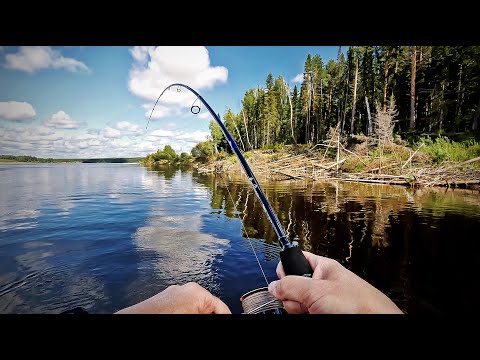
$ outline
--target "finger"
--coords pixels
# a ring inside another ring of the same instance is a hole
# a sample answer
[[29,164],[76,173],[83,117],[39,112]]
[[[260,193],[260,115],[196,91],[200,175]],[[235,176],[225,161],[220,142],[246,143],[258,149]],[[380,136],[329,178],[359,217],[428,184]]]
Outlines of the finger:
[[[302,251],[314,272],[312,275],[312,278],[319,279],[323,278],[327,270],[331,267],[335,260],[329,258],[314,254],[306,251]],[[280,260],[276,268],[276,272],[279,279],[285,278],[286,274],[282,264]]]
[[[318,262],[318,255],[315,255],[309,252],[303,251],[302,251],[310,265],[313,270],[315,270],[317,266]],[[278,278],[281,279],[285,277],[286,275],[281,261],[280,261],[277,266],[276,271]]]
[[308,309],[309,307],[323,295],[321,283],[324,280],[316,280],[306,277],[290,275],[291,276],[286,276],[280,280],[271,282],[268,288],[270,293],[275,297],[283,301],[288,300],[292,300],[302,304]]
[[283,266],[281,261],[280,261],[277,266],[276,268],[276,272],[279,279],[281,279],[286,276]]
[[206,304],[206,309],[205,313],[222,314],[231,314],[231,312],[227,305],[221,300],[217,297],[212,295],[207,299]]
[[285,300],[284,302],[283,300],[283,305],[288,314],[303,314],[308,313],[308,309],[307,309],[301,304],[297,302],[289,300]]
[[312,279],[327,279],[329,275],[331,269],[339,263],[336,260],[326,257],[309,253],[311,252],[302,251],[307,259],[307,260],[314,271],[312,275]]

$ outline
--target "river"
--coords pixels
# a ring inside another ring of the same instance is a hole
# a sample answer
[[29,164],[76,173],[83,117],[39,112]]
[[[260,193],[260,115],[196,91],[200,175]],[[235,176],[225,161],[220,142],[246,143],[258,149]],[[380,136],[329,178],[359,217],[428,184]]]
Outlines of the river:
[[[57,313],[80,306],[90,313],[111,313],[151,296],[171,285],[194,280],[218,296],[238,315],[242,312],[240,297],[246,292],[267,285],[253,252],[253,246],[269,283],[274,280],[279,248],[274,232],[252,190],[242,174],[218,176],[199,174],[195,171],[166,168],[154,170],[135,164],[4,164],[0,165],[0,313]],[[292,238],[296,237],[303,249],[335,259],[388,295],[407,313],[452,313],[476,311],[478,307],[480,250],[480,191],[474,190],[437,188],[433,189],[414,189],[398,186],[341,182],[270,181],[257,178],[284,228]]]

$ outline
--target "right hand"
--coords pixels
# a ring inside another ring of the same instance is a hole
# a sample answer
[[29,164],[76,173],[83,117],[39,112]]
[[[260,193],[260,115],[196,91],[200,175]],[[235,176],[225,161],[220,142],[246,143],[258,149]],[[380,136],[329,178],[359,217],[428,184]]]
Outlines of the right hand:
[[315,314],[330,313],[348,313],[352,314],[371,313],[381,313],[404,314],[393,301],[373,286],[343,266],[335,260],[303,251],[313,271],[312,278],[292,275],[286,275],[281,262],[277,266],[277,274],[280,280],[271,282],[268,288],[270,293],[278,299],[282,301],[287,312],[291,314],[311,313]]

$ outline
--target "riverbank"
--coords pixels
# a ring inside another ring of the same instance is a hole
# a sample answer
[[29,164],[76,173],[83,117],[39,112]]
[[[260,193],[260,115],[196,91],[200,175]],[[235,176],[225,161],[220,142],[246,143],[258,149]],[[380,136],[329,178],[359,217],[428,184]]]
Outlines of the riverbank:
[[[428,145],[421,143],[413,149],[400,140],[379,146],[369,142],[369,138],[359,136],[352,138],[349,144],[345,146],[340,142],[327,141],[311,146],[290,145],[274,150],[257,150],[245,152],[245,156],[254,173],[275,180],[336,180],[409,186],[416,187],[428,187],[435,186],[469,188],[480,188],[480,157],[474,157],[460,161],[445,160],[441,161],[434,155]],[[230,155],[202,164],[195,164],[199,172],[207,173],[238,172],[242,170],[236,156]]]

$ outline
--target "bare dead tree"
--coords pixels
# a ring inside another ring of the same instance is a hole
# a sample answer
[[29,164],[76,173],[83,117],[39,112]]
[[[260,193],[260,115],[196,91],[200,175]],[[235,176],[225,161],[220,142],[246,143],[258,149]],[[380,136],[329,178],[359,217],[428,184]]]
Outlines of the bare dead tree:
[[395,103],[393,95],[390,100],[390,103],[386,110],[384,111],[381,106],[377,105],[377,112],[373,119],[374,131],[375,136],[378,140],[378,144],[381,145],[392,142],[393,140],[393,133],[395,122],[394,120],[398,113],[396,109]]

